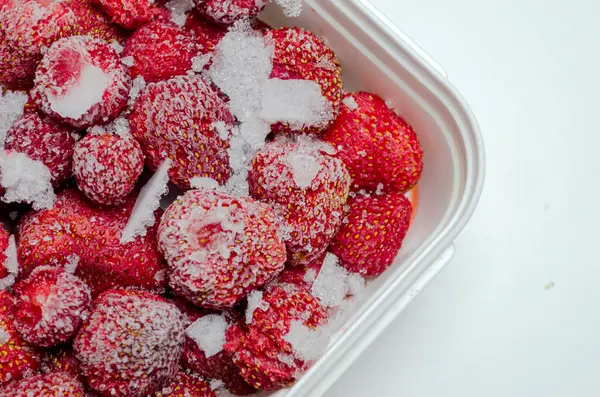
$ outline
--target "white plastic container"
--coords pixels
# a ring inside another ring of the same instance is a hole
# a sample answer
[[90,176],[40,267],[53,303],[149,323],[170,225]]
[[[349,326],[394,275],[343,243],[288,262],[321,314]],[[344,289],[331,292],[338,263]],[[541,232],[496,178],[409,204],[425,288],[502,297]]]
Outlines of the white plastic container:
[[366,0],[305,0],[305,9],[299,18],[285,19],[277,6],[269,6],[260,18],[272,26],[300,26],[324,37],[337,54],[344,69],[344,84],[349,91],[363,90],[375,93],[392,102],[406,120],[415,128],[424,149],[424,171],[419,184],[419,196],[415,219],[401,251],[390,269],[370,283],[356,313],[320,360],[290,389],[273,393],[277,397],[317,397],[324,394],[368,346],[452,258],[454,252],[453,241],[466,224],[475,209],[483,186],[485,161],[483,144],[477,123],[467,104],[445,78],[445,72],[439,66]]

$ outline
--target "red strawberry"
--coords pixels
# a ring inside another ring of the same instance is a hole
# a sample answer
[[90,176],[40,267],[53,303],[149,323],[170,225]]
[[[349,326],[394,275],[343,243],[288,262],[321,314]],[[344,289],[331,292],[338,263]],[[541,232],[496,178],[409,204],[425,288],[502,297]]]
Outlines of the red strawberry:
[[16,304],[16,300],[11,293],[6,290],[0,290],[0,316],[4,314],[11,316],[15,315],[14,314]]
[[[207,358],[206,352],[186,333],[185,343],[181,360],[182,366],[205,378],[221,380],[227,390],[237,395],[247,395],[255,393],[257,391],[246,383],[242,377],[239,370],[232,360],[232,355],[224,350]],[[230,324],[238,323],[241,327],[241,319],[236,318],[235,313],[231,312],[225,312],[224,316]],[[213,313],[196,309],[196,313],[190,316],[193,320],[188,326],[200,318]],[[187,311],[193,310],[189,307]]]
[[196,7],[204,17],[216,23],[226,25],[230,25],[238,20],[255,18],[266,5],[268,0],[194,0]]
[[382,195],[358,195],[348,200],[350,209],[345,218],[339,231],[331,243],[330,251],[340,259],[340,265],[352,272],[367,276],[377,276],[387,269],[392,263],[401,247],[410,225],[412,206],[410,202],[404,195],[394,192]]
[[138,97],[129,118],[132,135],[140,142],[147,157],[147,164],[151,170],[156,170],[167,157],[174,161],[169,171],[169,176],[172,182],[185,189],[190,189],[190,179],[194,177],[211,177],[223,185],[229,178],[230,174],[228,150],[229,146],[229,133],[233,125],[234,120],[225,103],[214,90],[205,83],[202,78],[195,76],[182,76],[166,81],[149,84]]
[[48,47],[59,38],[71,35],[76,21],[75,16],[71,10],[59,2],[52,0],[2,0],[0,4],[0,83],[13,88],[21,88],[30,87],[36,68],[42,57],[42,49]]
[[62,346],[48,351],[46,356],[42,364],[42,371],[45,373],[52,373],[65,372],[70,374],[75,377],[79,378],[79,372],[80,362],[75,356],[73,350],[69,347]]
[[324,260],[326,255],[325,254],[305,266],[287,267],[277,278],[277,282],[282,283],[295,284],[307,289],[310,290],[323,265]]
[[151,396],[153,397],[216,397],[215,393],[208,382],[197,375],[181,369],[174,378],[167,383],[163,388]]
[[200,45],[202,54],[206,54],[214,52],[215,48],[222,38],[226,35],[227,31],[226,27],[209,23],[194,12],[190,12],[187,16],[185,27],[187,29],[195,36],[196,40]]
[[172,22],[158,20],[149,23],[136,30],[126,43],[122,57],[133,57],[133,64],[130,68],[130,72],[133,78],[141,75],[147,83],[154,82],[168,79],[175,76],[186,74],[192,67],[192,59],[199,54],[199,47],[190,35],[184,30]]
[[[284,28],[270,30],[266,33],[272,35],[274,46],[273,72],[270,77],[284,80],[293,79],[300,79],[313,81],[320,86],[323,96],[327,99],[331,106],[333,118],[337,116],[339,110],[343,89],[341,75],[341,67],[333,51],[319,37],[312,33],[299,28]],[[317,133],[325,129],[332,124],[333,120],[322,123],[316,126],[303,129],[299,132],[310,133]],[[279,123],[271,127],[274,132],[289,131],[293,127]]]
[[227,341],[225,348],[233,357],[234,363],[240,368],[243,378],[253,387],[263,390],[275,390],[291,386],[300,374],[308,369],[310,362],[304,361],[286,339],[291,327],[300,324],[310,329],[316,329],[327,322],[327,315],[325,310],[313,296],[305,289],[293,284],[280,284],[276,283],[269,286],[265,291],[262,298],[266,304],[264,308],[259,307],[253,312],[251,321],[246,331],[236,326],[230,327],[227,332]]
[[14,291],[18,299],[17,308],[15,315],[15,326],[25,340],[35,345],[43,347],[51,347],[71,340],[88,314],[88,309],[90,305],[90,290],[80,279],[61,268],[52,266],[42,266],[36,268],[27,278],[15,284]]
[[338,149],[338,157],[345,163],[353,180],[353,190],[365,189],[374,192],[380,183],[387,190],[403,193],[411,189],[417,182],[420,177],[423,167],[422,158],[423,154],[420,144],[414,131],[404,120],[388,107],[384,101],[375,95],[362,92],[348,95],[344,98],[344,104],[334,125],[323,135],[323,139]]
[[30,213],[24,217],[19,225],[18,244],[19,261],[26,276],[33,268],[44,265],[65,265],[76,268],[75,275],[82,279],[91,289],[93,297],[108,288],[139,288],[162,293],[166,287],[165,270],[156,246],[156,226],[149,228],[147,235],[126,244],[120,244],[121,233],[127,222],[135,202],[135,197],[129,197],[121,207],[98,207],[89,202],[82,194],[74,190],[67,190],[59,194],[54,208]]
[[16,255],[16,246],[14,236],[10,236],[8,232],[0,224],[0,291],[10,288],[13,284],[19,272],[19,264]]
[[123,29],[116,25],[112,24],[106,16],[92,4],[92,0],[63,0],[64,4],[68,5],[75,15],[77,21],[75,30],[77,34],[83,35],[87,35],[94,38],[101,39],[109,43],[113,41],[120,42],[124,42],[126,33]]
[[56,41],[45,54],[35,74],[35,86],[31,93],[33,100],[43,112],[76,128],[85,128],[100,123],[105,123],[116,117],[127,105],[129,91],[131,87],[131,80],[126,68],[113,48],[101,40],[85,36],[74,36]]
[[7,251],[9,244],[10,235],[0,224],[0,281],[9,275],[9,269],[5,266],[5,262],[7,259]]
[[285,260],[285,245],[277,234],[278,228],[274,212],[267,206],[249,198],[233,196],[213,191],[193,190],[187,192],[173,203],[166,211],[159,226],[158,239],[160,248],[169,266],[169,284],[177,294],[186,298],[200,307],[222,309],[232,307],[244,297],[247,293],[268,283],[283,269]]
[[0,389],[0,397],[85,397],[85,393],[82,384],[74,377],[68,373],[63,372],[61,373],[55,373],[40,375],[16,382],[9,383],[4,388]]
[[144,168],[144,156],[139,143],[131,136],[106,133],[101,132],[97,133],[90,133],[78,142],[75,146],[73,161],[73,171],[78,187],[89,198],[96,203],[106,205],[118,205],[124,202],[133,189]]
[[140,26],[149,21],[156,15],[158,10],[154,5],[154,0],[93,0],[111,19],[115,23],[127,29],[135,29]]
[[52,185],[56,187],[67,181],[72,175],[71,166],[75,142],[77,136],[73,130],[46,117],[42,117],[35,111],[24,115],[13,123],[7,134],[5,146],[5,150],[10,150],[26,154],[30,158],[41,162],[49,168],[52,176]]
[[347,201],[350,179],[343,163],[327,154],[328,146],[313,142],[302,140],[298,142],[273,142],[266,145],[253,160],[248,180],[252,197],[273,205],[276,212],[284,221],[288,259],[291,265],[306,265],[320,257],[325,251],[329,243],[341,224],[343,213],[343,207]]
[[104,397],[145,397],[150,395],[176,374],[183,343],[184,328],[182,315],[177,308],[162,297],[145,292],[126,290],[111,290],[105,292],[96,299],[92,313],[72,344],[76,355],[81,363],[81,370],[91,388]]
[[[1,310],[0,311],[0,385],[10,381],[14,381],[31,376],[39,370],[41,362],[41,356],[38,350],[23,340],[14,326],[14,320],[12,316],[13,309]],[[2,298],[2,292],[0,292],[0,299],[7,301],[6,299]],[[5,305],[0,301],[0,309]]]

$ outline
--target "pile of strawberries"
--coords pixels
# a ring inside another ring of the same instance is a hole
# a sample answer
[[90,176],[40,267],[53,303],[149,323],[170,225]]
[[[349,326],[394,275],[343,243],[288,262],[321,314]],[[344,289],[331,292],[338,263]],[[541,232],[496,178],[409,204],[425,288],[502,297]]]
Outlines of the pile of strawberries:
[[[423,168],[421,146],[412,128],[378,96],[367,92],[347,93],[342,85],[340,62],[320,37],[298,28],[271,29],[255,19],[268,1],[242,0],[196,0],[181,14],[181,1],[125,0],[0,0],[0,82],[3,90],[21,90],[30,97],[23,114],[8,130],[5,142],[0,141],[0,157],[17,152],[47,167],[56,198],[53,206],[35,211],[25,201],[0,204],[0,397],[32,396],[47,397],[154,397],[240,395],[289,387],[316,359],[295,347],[292,329],[315,331],[326,325],[336,308],[329,307],[310,289],[327,256],[334,255],[345,272],[366,277],[378,276],[393,263],[411,223],[412,205],[405,195],[417,184]],[[228,28],[239,20],[252,20],[251,27],[273,47],[272,79],[314,81],[332,112],[330,121],[298,128],[282,121],[270,125],[271,132],[247,162],[247,195],[237,195],[226,187],[235,174],[230,155],[239,121],[229,107],[229,99],[204,73]],[[158,207],[146,229],[126,242],[121,237],[124,228],[139,209],[136,201],[149,176],[167,164],[171,190],[181,193],[164,211]],[[9,187],[0,185],[0,199]],[[4,170],[0,160],[0,183]]]

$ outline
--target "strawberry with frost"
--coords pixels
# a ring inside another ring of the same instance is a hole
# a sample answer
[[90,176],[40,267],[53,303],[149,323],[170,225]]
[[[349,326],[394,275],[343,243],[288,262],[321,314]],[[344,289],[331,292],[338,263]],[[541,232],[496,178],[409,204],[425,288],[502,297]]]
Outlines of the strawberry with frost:
[[75,377],[68,373],[63,372],[53,373],[31,377],[17,382],[10,383],[0,390],[0,397],[29,397],[33,396],[38,397],[85,397],[84,387]]
[[76,356],[81,363],[81,371],[90,387],[102,397],[144,397],[153,395],[163,384],[176,375],[179,368],[178,364],[184,341],[184,323],[183,317],[177,308],[162,297],[146,292],[126,290],[110,290],[105,292],[95,300],[92,312],[73,343]]
[[17,255],[15,237],[11,235],[0,225],[0,292],[12,286],[19,272],[19,265]]
[[42,266],[37,268],[25,279],[14,285],[14,292],[18,299],[15,315],[15,326],[25,340],[35,345],[43,347],[50,347],[68,342],[73,338],[79,327],[87,316],[90,303],[90,290],[80,279],[61,268],[52,266]]
[[194,0],[194,1],[199,12],[209,20],[215,23],[225,25],[230,25],[239,20],[244,19],[254,19],[266,5],[268,0]]
[[246,197],[238,197],[216,191],[198,190],[191,190],[176,200],[167,210],[162,218],[158,234],[158,244],[169,266],[169,284],[175,292],[201,307],[219,309],[231,308],[249,292],[268,283],[283,269],[286,255],[284,243],[278,235],[277,221],[273,210],[264,204]]
[[127,29],[135,29],[149,21],[154,17],[158,15],[158,10],[154,4],[154,0],[93,0],[111,19],[115,23]]
[[177,373],[167,384],[152,395],[151,397],[217,397],[215,393],[211,388],[211,384],[203,378],[192,372],[180,369]]
[[56,41],[45,54],[36,72],[35,85],[31,93],[33,100],[43,112],[76,128],[86,128],[99,123],[105,123],[115,118],[126,107],[131,83],[131,79],[126,68],[113,48],[101,40],[85,36],[73,36]]
[[76,19],[76,25],[74,29],[75,33],[79,35],[84,35],[103,40],[112,44],[125,41],[126,32],[118,26],[111,23],[107,16],[100,11],[93,3],[93,0],[61,0],[65,4],[74,12]]
[[286,232],[285,238],[288,252],[288,260],[291,265],[307,265],[321,256],[341,224],[344,206],[347,200],[350,183],[350,178],[343,163],[327,153],[331,148],[318,142],[307,139],[302,139],[297,142],[284,140],[268,143],[253,160],[249,176],[250,194],[255,198],[273,205],[276,212],[283,220],[283,226]]
[[0,148],[3,148],[5,143],[6,137],[9,130],[15,121],[22,116],[26,109],[26,106],[28,102],[28,95],[18,91],[7,91],[3,92],[0,89]]

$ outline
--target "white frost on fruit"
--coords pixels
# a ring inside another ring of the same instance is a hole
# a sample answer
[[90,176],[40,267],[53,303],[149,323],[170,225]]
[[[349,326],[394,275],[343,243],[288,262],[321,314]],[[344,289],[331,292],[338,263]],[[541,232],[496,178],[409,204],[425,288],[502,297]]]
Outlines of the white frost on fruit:
[[147,84],[142,76],[138,76],[132,81],[132,85],[131,89],[129,93],[129,98],[128,105],[132,107],[141,91],[145,88]]
[[350,96],[348,96],[343,99],[343,104],[347,107],[352,111],[356,110],[359,106],[354,97]]
[[190,179],[190,186],[194,189],[215,190],[219,188],[219,184],[215,179],[206,177],[195,177]]
[[265,140],[267,136],[271,131],[270,125],[266,122],[260,119],[251,119],[253,120],[248,120],[242,123],[239,128],[240,134],[243,140],[249,145],[252,150],[257,151],[261,149],[265,144]]
[[274,78],[267,80],[263,93],[261,116],[262,119],[272,124],[279,122],[283,122],[295,130],[300,130],[306,127],[322,126],[325,127],[333,118],[333,110],[330,104],[323,95],[320,87],[316,82],[309,80],[283,80]]
[[2,264],[6,270],[8,274],[7,276],[0,280],[0,291],[5,290],[11,287],[14,283],[19,272],[19,265],[18,261],[16,244],[14,234],[9,237],[8,245],[4,253],[6,258],[3,264]]
[[350,275],[348,271],[340,266],[338,258],[333,254],[327,253],[320,271],[312,285],[311,293],[318,299],[323,306],[328,307],[337,307],[341,305],[348,294],[357,295],[364,290],[364,280],[361,276],[354,274]]
[[64,266],[65,271],[68,273],[74,274],[76,272],[80,259],[79,255],[73,254],[66,257],[67,261]]
[[117,54],[121,54],[122,53],[124,49],[123,47],[117,40],[113,39],[109,44],[117,53]]
[[134,66],[135,61],[133,57],[134,56],[129,56],[121,59],[122,63],[127,66],[130,67]]
[[48,99],[52,110],[64,118],[79,119],[88,112],[91,108],[102,100],[105,91],[110,85],[111,81],[110,77],[106,75],[102,69],[91,64],[85,64],[81,70],[80,76],[77,80],[66,92],[62,92],[58,95],[49,94]]
[[287,18],[294,18],[300,16],[303,8],[303,0],[274,0],[275,3],[281,7],[284,14]]
[[9,203],[30,203],[35,210],[48,209],[52,208],[56,200],[56,196],[51,183],[51,174],[48,168],[40,161],[33,160],[23,153],[0,151],[0,185],[5,191],[2,201]]
[[171,0],[164,5],[171,13],[171,21],[181,27],[185,25],[187,18],[187,12],[194,8],[194,4],[193,0]]
[[292,176],[294,181],[297,186],[304,189],[310,187],[317,175],[322,168],[316,158],[312,154],[295,151],[288,154],[286,158],[292,169]]
[[149,227],[153,226],[156,220],[155,213],[160,207],[160,201],[163,196],[168,193],[168,183],[169,179],[168,172],[172,163],[171,159],[167,159],[161,165],[140,192],[128,221],[122,232],[120,242],[123,244],[133,241],[137,236],[145,236]]
[[28,98],[26,94],[18,91],[6,91],[3,95],[0,89],[0,149],[3,149],[8,131],[14,122],[23,114],[24,106],[26,103]]
[[193,58],[192,59],[192,71],[197,73],[201,73],[203,72],[205,67],[212,59],[213,54],[209,53],[207,54],[199,55]]
[[2,346],[10,341],[11,337],[11,336],[7,331],[1,324],[0,326],[0,346]]
[[207,358],[209,358],[221,352],[226,341],[226,337],[225,335],[229,325],[227,321],[223,315],[215,314],[210,314],[199,319],[187,328],[186,332],[187,336],[191,338],[205,354]]
[[328,346],[330,339],[330,335],[328,327],[324,326],[319,327],[315,330],[308,327],[299,321],[292,321],[290,325],[289,332],[284,336],[284,340],[288,342],[291,345],[295,355],[299,359],[308,362],[316,360],[322,356]]
[[263,291],[252,291],[247,298],[247,307],[245,315],[246,323],[250,325],[253,319],[254,312],[258,309],[265,311],[269,309],[269,303],[263,300]]

